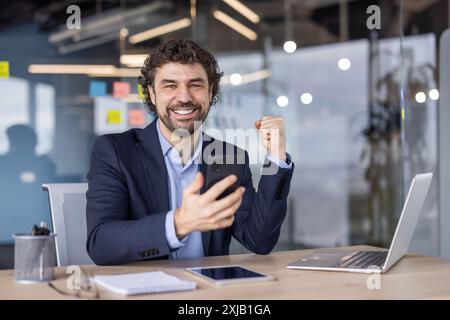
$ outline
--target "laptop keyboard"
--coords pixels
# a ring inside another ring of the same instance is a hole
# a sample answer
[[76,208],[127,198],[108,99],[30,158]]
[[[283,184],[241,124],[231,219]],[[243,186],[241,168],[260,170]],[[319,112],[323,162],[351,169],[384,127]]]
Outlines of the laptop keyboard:
[[388,251],[356,251],[340,259],[337,263],[333,265],[333,267],[340,268],[351,268],[366,269],[371,266],[376,266],[381,267],[384,263],[387,257]]

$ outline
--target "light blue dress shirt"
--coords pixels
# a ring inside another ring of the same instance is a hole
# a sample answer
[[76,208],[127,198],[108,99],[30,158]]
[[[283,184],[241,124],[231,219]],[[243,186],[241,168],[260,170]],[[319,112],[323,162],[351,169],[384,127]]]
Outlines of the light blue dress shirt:
[[[201,134],[193,155],[186,164],[183,165],[179,153],[162,134],[160,127],[160,121],[158,118],[156,126],[159,140],[168,174],[169,195],[171,210],[167,213],[165,223],[165,233],[166,239],[172,251],[169,258],[173,259],[192,258],[204,256],[203,248],[202,233],[198,231],[193,232],[180,240],[176,236],[174,220],[174,213],[177,208],[181,207],[183,190],[194,181],[196,173],[198,172],[201,158],[203,139]],[[268,155],[267,158],[282,168],[292,169],[292,163],[288,164],[284,161],[275,157]]]

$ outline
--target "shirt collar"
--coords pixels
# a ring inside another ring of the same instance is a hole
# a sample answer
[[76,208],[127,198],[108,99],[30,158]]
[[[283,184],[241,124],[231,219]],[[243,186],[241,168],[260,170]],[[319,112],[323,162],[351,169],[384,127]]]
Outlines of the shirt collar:
[[[160,121],[161,120],[157,119],[156,127],[158,135],[159,140],[161,147],[164,158],[167,154],[173,147],[163,134],[160,128]],[[201,133],[195,150],[194,151],[192,158],[186,163],[188,164],[192,162],[192,161],[198,158],[198,157],[201,153],[203,142],[203,133]]]
[[164,156],[166,155],[168,151],[172,148],[172,146],[162,133],[161,129],[160,128],[160,121],[161,120],[157,119],[156,127],[159,141],[160,143],[163,155]]

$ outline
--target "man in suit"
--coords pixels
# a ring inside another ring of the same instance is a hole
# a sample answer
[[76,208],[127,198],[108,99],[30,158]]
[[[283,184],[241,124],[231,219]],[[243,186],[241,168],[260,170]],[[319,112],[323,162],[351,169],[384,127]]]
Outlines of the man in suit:
[[[287,199],[293,167],[285,148],[285,132],[282,118],[268,116],[256,121],[255,125],[268,152],[266,162],[277,170],[262,175],[257,193],[253,186],[247,153],[232,145],[213,139],[202,132],[200,124],[205,120],[211,107],[217,100],[221,75],[216,60],[210,53],[189,40],[172,40],[161,44],[151,51],[143,66],[139,80],[145,95],[144,102],[157,118],[144,129],[132,129],[120,134],[105,135],[98,138],[93,148],[88,176],[89,186],[87,194],[87,251],[96,264],[119,264],[142,260],[167,258],[178,259],[229,254],[229,247],[232,235],[248,249],[259,254],[268,254],[276,245],[287,208]],[[235,158],[242,154],[238,176],[231,175],[222,179],[206,191],[204,186],[208,163],[206,159],[212,150],[227,150]],[[229,188],[237,183],[238,187],[231,192]]]

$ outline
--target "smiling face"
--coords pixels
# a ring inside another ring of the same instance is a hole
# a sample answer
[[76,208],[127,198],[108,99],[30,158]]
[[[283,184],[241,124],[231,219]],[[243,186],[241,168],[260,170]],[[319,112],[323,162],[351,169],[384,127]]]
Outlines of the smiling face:
[[210,89],[206,72],[202,65],[198,63],[190,64],[183,64],[175,62],[169,62],[158,68],[155,74],[154,83],[154,88],[150,86],[148,87],[151,100],[156,107],[156,113],[164,126],[171,132],[181,129],[187,130],[191,135],[196,129],[194,125],[196,121],[204,121],[209,111],[212,94]]

